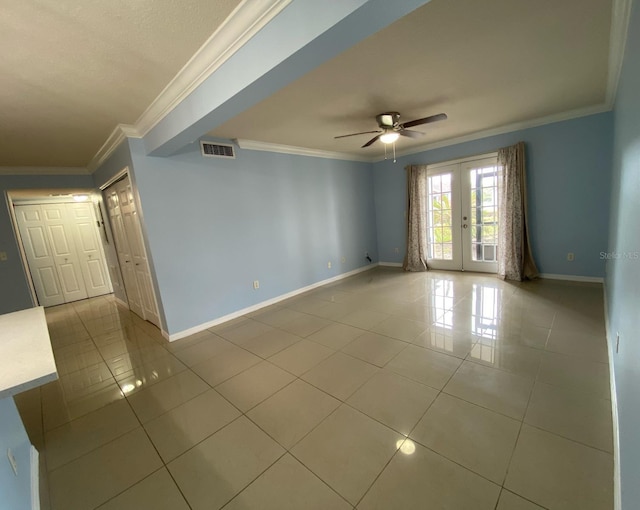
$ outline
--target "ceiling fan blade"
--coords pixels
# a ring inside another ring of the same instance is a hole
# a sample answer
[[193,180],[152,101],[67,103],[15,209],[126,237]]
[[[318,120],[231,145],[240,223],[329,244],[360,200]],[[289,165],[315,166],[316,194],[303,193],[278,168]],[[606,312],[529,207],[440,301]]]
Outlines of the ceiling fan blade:
[[414,138],[419,138],[425,135],[424,134],[424,133],[418,131],[402,129],[402,130],[398,131],[398,133],[402,136],[404,136]]
[[377,135],[361,147],[364,148],[365,148],[371,145],[378,140],[381,135]]
[[426,124],[438,121],[445,120],[448,118],[446,114],[442,113],[427,117],[406,122],[399,126],[403,129],[408,128],[424,124]]
[[334,137],[334,139],[338,139],[348,137],[364,134],[376,133],[380,133],[382,131],[378,130],[374,130],[376,131],[370,131],[355,133],[344,135],[342,135]]

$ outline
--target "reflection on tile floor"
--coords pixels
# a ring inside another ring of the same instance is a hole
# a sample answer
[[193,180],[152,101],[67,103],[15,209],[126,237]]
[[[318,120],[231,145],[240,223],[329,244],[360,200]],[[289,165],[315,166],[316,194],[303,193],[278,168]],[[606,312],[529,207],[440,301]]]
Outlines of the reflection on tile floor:
[[157,329],[117,305],[111,295],[46,309],[60,380],[15,397],[31,439],[43,458],[42,503],[43,510],[126,509],[418,509],[612,509],[612,430],[602,293],[600,285],[545,281],[509,284],[487,275],[436,272],[408,274],[396,269],[378,268],[263,309],[173,343],[165,341]]

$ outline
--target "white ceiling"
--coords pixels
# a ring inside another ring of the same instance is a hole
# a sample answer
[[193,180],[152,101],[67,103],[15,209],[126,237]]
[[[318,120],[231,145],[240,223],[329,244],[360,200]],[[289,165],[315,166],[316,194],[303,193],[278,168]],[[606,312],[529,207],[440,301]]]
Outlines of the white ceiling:
[[240,0],[61,0],[13,0],[2,2],[0,21],[0,166],[86,166],[119,122],[131,125],[238,4]]
[[[434,0],[421,8],[338,56],[213,131],[211,135],[372,156],[381,154],[381,144],[359,149],[372,135],[333,140],[333,136],[376,128],[375,114],[389,110],[399,110],[403,121],[442,112],[449,114],[449,120],[419,128],[428,134],[418,141],[401,138],[399,150],[490,129],[605,103],[612,0]],[[0,27],[0,166],[86,166],[118,124],[133,124],[195,52],[237,6],[241,0],[23,0],[3,3]]]
[[400,151],[416,146],[605,103],[612,2],[608,0],[433,0],[424,6],[338,56],[211,132],[213,136],[244,139],[370,156],[382,155],[385,147],[379,142],[366,149],[359,148],[374,135],[363,135],[334,141],[333,136],[376,129],[375,115],[389,110],[401,112],[401,122],[443,112],[448,114],[449,120],[415,128],[427,134],[420,140],[401,138],[396,145]]

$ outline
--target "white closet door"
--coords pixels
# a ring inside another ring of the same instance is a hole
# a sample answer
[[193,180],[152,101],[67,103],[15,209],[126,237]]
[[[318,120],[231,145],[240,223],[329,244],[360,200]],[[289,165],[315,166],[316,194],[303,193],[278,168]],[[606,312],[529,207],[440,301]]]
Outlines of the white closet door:
[[130,182],[128,178],[117,183],[119,190],[120,207],[123,219],[124,230],[129,243],[134,272],[144,313],[145,319],[160,327],[159,315],[151,278],[149,265],[143,239],[139,217],[136,207]]
[[79,260],[73,239],[73,233],[66,218],[66,209],[65,204],[42,204],[42,210],[51,248],[65,299],[65,302],[69,302],[88,298]]
[[105,258],[99,236],[92,202],[83,203],[72,203],[66,204],[67,212],[74,232],[76,248],[88,296],[93,297],[110,293],[112,291],[105,263]]
[[[129,305],[131,311],[143,318],[145,317],[144,310],[142,306],[134,269],[129,242],[126,236],[120,202],[119,183],[116,183],[104,191],[108,211],[115,241],[115,245]],[[126,189],[124,193],[126,201]]]
[[15,213],[30,271],[39,303],[43,306],[53,306],[65,303],[65,298],[58,277],[54,258],[48,240],[41,205],[15,206]]

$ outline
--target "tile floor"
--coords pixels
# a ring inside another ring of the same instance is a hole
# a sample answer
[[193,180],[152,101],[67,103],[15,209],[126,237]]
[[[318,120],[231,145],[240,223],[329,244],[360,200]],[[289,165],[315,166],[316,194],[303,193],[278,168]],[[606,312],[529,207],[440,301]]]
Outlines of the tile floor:
[[612,424],[601,286],[545,281],[513,284],[485,275],[438,272],[407,274],[395,269],[379,268],[299,296],[175,342],[168,344],[154,327],[119,307],[109,295],[46,310],[61,379],[16,397],[26,427],[43,460],[42,508],[55,510],[108,509],[234,509],[405,509],[434,508],[460,510],[612,509]]

